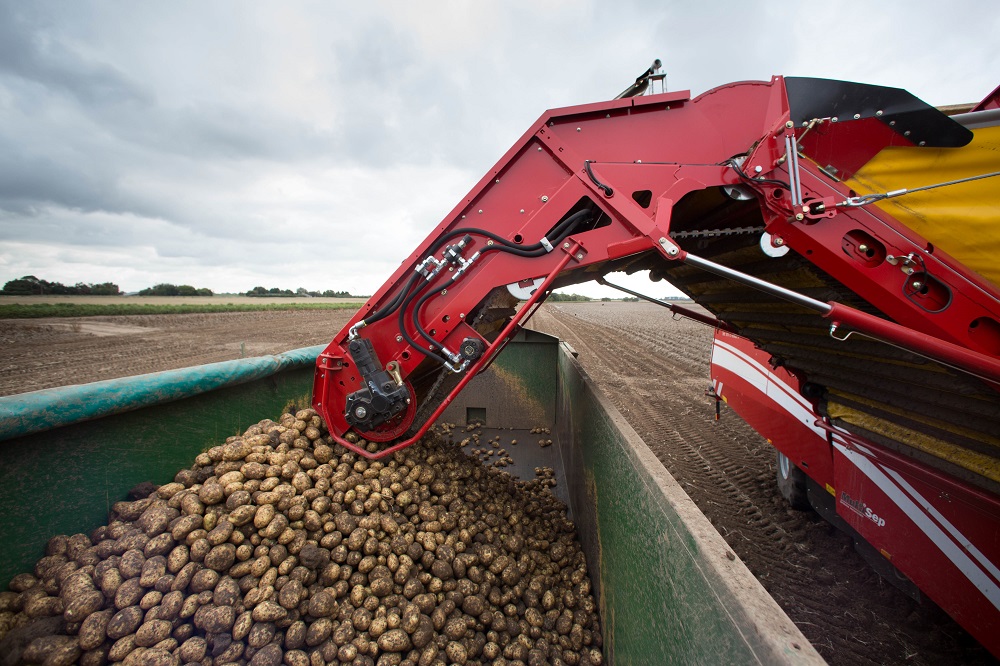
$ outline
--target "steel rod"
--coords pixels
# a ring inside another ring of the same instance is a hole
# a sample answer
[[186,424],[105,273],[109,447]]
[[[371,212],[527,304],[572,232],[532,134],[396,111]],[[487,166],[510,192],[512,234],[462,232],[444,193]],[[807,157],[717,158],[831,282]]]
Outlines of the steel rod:
[[681,259],[685,263],[690,264],[717,275],[733,280],[777,297],[794,303],[823,314],[827,313],[833,308],[830,304],[817,300],[796,292],[765,281],[755,277],[688,253]]
[[604,285],[666,308],[670,310],[677,315],[688,318],[703,324],[737,334],[737,329],[726,322],[713,317],[707,316],[685,307],[666,302],[609,282],[602,277],[596,279],[599,284]]

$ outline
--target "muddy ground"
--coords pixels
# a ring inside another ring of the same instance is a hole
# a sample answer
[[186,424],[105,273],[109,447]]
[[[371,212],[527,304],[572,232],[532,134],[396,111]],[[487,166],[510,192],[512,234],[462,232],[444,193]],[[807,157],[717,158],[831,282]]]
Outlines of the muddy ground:
[[[531,322],[533,328],[559,336],[575,347],[585,368],[771,594],[830,664],[981,664],[996,663],[977,643],[931,603],[917,604],[880,579],[854,551],[851,540],[814,515],[789,509],[775,488],[774,449],[725,407],[720,421],[715,421],[714,402],[704,394],[709,385],[710,329],[687,320],[673,320],[669,312],[645,303],[562,303],[545,305]],[[108,317],[0,322],[0,395],[182,367],[327,343],[351,316],[351,311],[293,311]]]

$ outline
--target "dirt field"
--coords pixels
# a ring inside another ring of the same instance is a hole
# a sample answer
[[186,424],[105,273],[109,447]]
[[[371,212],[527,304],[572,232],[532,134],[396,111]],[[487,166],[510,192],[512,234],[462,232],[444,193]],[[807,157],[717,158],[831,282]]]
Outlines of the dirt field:
[[[669,312],[654,305],[621,303],[563,303],[544,306],[532,321],[532,327],[564,338],[579,351],[583,365],[739,555],[822,654],[831,664],[987,664],[995,661],[942,612],[928,604],[917,604],[882,581],[854,551],[851,540],[811,513],[789,510],[775,488],[774,450],[735,415],[724,410],[721,421],[715,422],[713,402],[703,394],[709,383],[710,329],[686,320],[673,321]],[[0,321],[0,395],[137,374],[327,343],[353,313],[349,310],[162,315],[18,321]]]
[[0,396],[64,385],[82,383],[239,358],[276,353],[295,348],[328,343],[353,314],[353,310],[310,310],[304,311],[155,315],[17,320],[0,320]]
[[68,303],[89,304],[148,304],[153,305],[216,304],[271,304],[294,303],[363,303],[365,299],[361,298],[292,297],[256,297],[221,295],[206,297],[148,296],[53,296],[49,295],[35,296],[0,296],[0,304],[23,304]]

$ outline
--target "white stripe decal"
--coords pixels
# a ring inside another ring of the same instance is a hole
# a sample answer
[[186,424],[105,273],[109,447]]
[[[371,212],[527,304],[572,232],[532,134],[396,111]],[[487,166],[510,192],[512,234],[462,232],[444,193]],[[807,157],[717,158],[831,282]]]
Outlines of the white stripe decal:
[[[730,371],[746,381],[752,386],[766,396],[825,441],[827,432],[814,424],[817,418],[816,414],[793,398],[794,392],[786,385],[775,378],[759,364],[738,355],[729,349],[720,346],[716,348],[713,358],[713,363]],[[773,384],[778,390],[768,391],[769,384]]]
[[[996,608],[1000,611],[1000,587],[960,548],[965,546],[990,574],[1000,579],[1000,571],[970,541],[899,475],[892,470],[883,470],[866,457],[848,448],[842,439],[833,433],[834,445],[888,497],[940,550]],[[736,374],[826,441],[826,431],[813,424],[817,417],[805,399],[752,357],[726,343],[716,340],[711,362]],[[885,473],[890,474],[918,500],[920,507],[897,485]],[[947,535],[931,518],[928,511],[951,533]],[[866,447],[856,446],[867,454],[875,456]],[[768,392],[768,385],[773,385],[778,391]]]
[[772,370],[764,366],[758,361],[741,350],[724,342],[716,341],[716,345],[730,352],[757,369],[757,371],[765,375],[768,379],[785,392],[794,400],[809,411],[812,412],[812,405],[796,390],[791,387],[775,375]]
[[874,482],[925,534],[952,562],[993,605],[996,609],[1000,611],[1000,589],[976,563],[946,534],[897,486],[869,459],[856,452],[850,450],[837,443],[837,448],[860,470]]
[[973,556],[987,572],[991,574],[995,580],[1000,580],[1000,569],[995,565],[941,513],[931,504],[896,471],[882,467],[882,469],[895,480],[897,484],[901,487],[924,508],[924,510],[951,534],[953,538]]

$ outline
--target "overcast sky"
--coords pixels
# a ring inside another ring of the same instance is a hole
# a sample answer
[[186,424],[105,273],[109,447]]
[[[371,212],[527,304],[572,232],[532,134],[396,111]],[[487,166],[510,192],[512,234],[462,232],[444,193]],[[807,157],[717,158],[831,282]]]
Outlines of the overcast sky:
[[[669,90],[691,89],[693,96],[724,83],[780,74],[836,78],[903,87],[934,105],[978,101],[1000,83],[1000,5],[987,1],[823,2],[601,2],[592,0],[475,2],[27,2],[0,0],[0,281],[28,274],[63,283],[116,281],[126,292],[167,281],[234,292],[258,286],[372,293],[545,109],[613,98],[656,57],[663,59]],[[602,296],[601,288],[573,287],[573,291]],[[660,296],[665,288],[645,282],[645,289]]]

